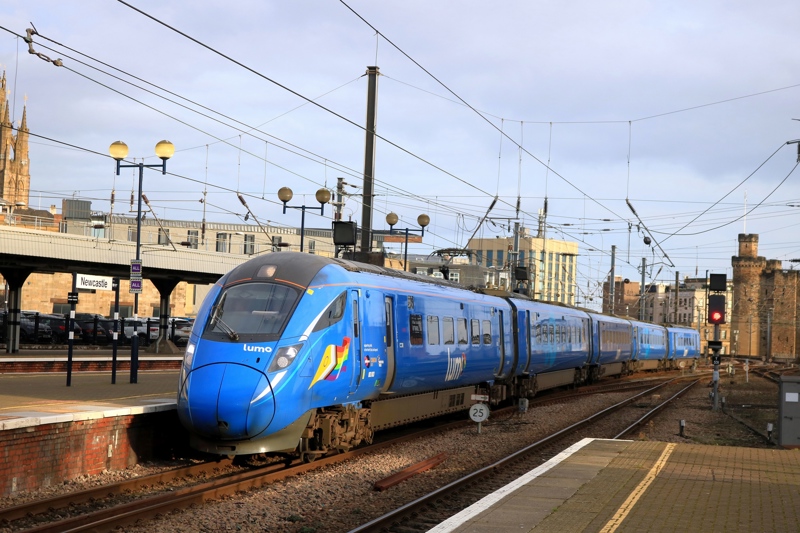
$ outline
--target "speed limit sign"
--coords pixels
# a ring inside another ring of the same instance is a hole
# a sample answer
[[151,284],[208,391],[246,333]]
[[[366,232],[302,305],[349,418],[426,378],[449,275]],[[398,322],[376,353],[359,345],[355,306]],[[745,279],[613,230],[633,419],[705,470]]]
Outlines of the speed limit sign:
[[475,422],[481,423],[489,418],[489,409],[487,405],[483,404],[475,404],[470,407],[469,414],[470,418]]

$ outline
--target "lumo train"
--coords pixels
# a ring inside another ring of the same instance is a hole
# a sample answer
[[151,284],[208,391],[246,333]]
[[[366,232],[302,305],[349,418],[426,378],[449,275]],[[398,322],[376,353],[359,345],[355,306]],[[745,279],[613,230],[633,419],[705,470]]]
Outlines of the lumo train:
[[300,253],[280,252],[257,257],[233,269],[216,283],[201,305],[185,353],[179,382],[178,413],[197,450],[224,455],[270,453],[302,456],[305,460],[371,442],[375,431],[469,408],[475,393],[489,395],[492,405],[534,395],[540,390],[592,382],[604,376],[619,376],[643,369],[666,369],[695,363],[699,354],[699,335],[694,329],[661,326],[533,300],[513,294],[493,295],[467,289],[450,282],[361,263]]

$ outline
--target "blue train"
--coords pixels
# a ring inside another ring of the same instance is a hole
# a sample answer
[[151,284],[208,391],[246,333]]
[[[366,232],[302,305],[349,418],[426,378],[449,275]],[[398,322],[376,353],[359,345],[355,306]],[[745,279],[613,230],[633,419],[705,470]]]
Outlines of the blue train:
[[309,461],[323,454],[371,442],[375,431],[469,408],[474,393],[487,394],[493,404],[534,395],[539,390],[591,382],[605,376],[618,376],[642,369],[666,369],[695,363],[700,352],[697,330],[661,326],[528,299],[518,295],[475,292],[449,282],[351,261],[285,251],[257,257],[237,267],[221,278],[202,303],[186,350],[179,383],[178,414],[191,436],[191,444],[199,450],[224,455],[267,453],[298,455]]

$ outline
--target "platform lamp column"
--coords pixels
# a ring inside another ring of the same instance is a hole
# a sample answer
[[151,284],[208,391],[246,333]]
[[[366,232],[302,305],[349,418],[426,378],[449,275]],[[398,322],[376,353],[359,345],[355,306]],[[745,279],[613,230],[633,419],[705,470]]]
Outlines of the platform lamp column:
[[[141,248],[141,240],[142,190],[144,168],[153,168],[162,170],[162,174],[166,174],[166,162],[175,152],[174,146],[170,141],[162,140],[155,147],[156,156],[161,159],[161,163],[149,165],[144,163],[132,164],[123,164],[122,162],[128,154],[128,147],[123,141],[116,141],[110,145],[109,152],[112,158],[116,160],[116,174],[120,175],[121,168],[139,168],[138,193],[137,223],[135,257],[135,263],[140,266]],[[130,383],[138,383],[138,336],[135,322],[134,331],[131,340]],[[134,319],[138,318],[138,297],[142,287],[142,281],[141,276],[137,279],[132,277],[130,292],[134,293],[134,307],[133,311]]]
[[308,209],[319,210],[322,217],[324,214],[324,205],[330,201],[331,197],[330,191],[322,187],[316,191],[315,198],[320,203],[320,207],[310,207],[305,205],[299,206],[290,206],[286,204],[293,198],[293,191],[288,187],[282,187],[278,192],[278,196],[283,204],[283,214],[285,214],[287,208],[301,210],[300,245],[300,252],[304,252],[304,229],[305,211]]
[[[409,237],[409,232],[420,232],[420,237],[424,236],[425,227],[430,224],[430,217],[426,214],[422,214],[418,216],[417,221],[421,229],[416,229],[404,228],[405,239],[404,256],[404,271],[408,271],[407,262],[408,243]],[[400,218],[395,213],[391,212],[386,217],[386,221],[390,227],[390,234],[395,233],[393,228]]]

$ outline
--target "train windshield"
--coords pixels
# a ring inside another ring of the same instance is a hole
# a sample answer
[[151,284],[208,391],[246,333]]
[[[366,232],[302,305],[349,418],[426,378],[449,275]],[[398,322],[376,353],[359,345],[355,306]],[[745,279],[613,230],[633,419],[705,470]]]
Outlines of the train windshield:
[[212,308],[203,336],[232,340],[264,340],[277,337],[283,328],[299,296],[297,291],[290,287],[273,283],[264,283],[254,282],[235,285],[223,291],[217,302]]

